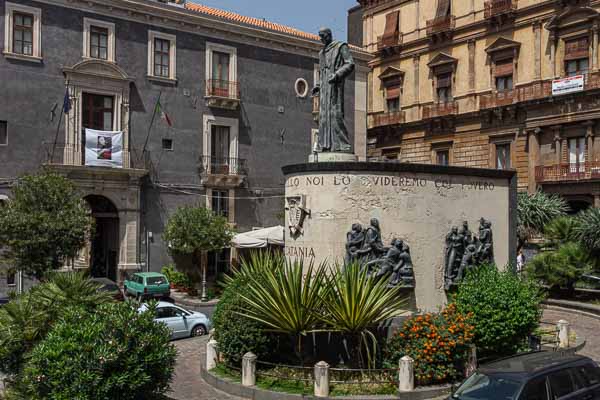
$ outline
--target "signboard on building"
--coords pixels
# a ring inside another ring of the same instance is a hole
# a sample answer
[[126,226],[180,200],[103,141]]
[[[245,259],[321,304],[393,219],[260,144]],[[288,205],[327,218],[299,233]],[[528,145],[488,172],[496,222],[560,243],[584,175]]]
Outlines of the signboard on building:
[[101,166],[119,168],[123,168],[122,145],[123,135],[121,131],[102,131],[87,129],[85,131],[85,166]]
[[584,75],[577,75],[575,76],[553,80],[552,85],[552,95],[554,96],[576,92],[583,91],[585,79]]

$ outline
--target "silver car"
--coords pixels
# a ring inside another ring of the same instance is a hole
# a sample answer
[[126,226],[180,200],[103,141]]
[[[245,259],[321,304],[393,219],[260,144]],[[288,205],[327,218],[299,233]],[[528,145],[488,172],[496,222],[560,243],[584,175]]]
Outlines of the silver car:
[[[166,324],[172,332],[171,337],[173,339],[192,337],[205,335],[211,328],[211,320],[204,314],[199,312],[189,311],[168,302],[161,301],[157,303],[155,321]],[[149,307],[144,303],[139,310],[141,312],[146,311]]]

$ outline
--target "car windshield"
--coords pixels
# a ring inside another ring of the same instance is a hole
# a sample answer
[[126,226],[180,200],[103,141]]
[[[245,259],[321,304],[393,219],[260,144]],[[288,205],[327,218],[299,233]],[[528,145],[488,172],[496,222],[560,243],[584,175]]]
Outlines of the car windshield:
[[150,285],[158,285],[165,284],[166,282],[165,278],[163,277],[148,277],[147,280],[147,284]]
[[475,373],[462,384],[452,396],[453,399],[462,400],[511,400],[516,399],[521,386],[521,382],[497,376]]

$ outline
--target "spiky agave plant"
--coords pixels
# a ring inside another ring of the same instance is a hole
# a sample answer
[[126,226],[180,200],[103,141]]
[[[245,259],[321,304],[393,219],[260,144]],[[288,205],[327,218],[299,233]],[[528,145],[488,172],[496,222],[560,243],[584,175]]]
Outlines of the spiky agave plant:
[[557,195],[551,195],[538,191],[532,194],[524,193],[518,193],[517,215],[518,225],[518,248],[520,249],[529,239],[533,235],[543,232],[544,227],[551,221],[561,216],[565,215],[569,208],[563,198]]
[[353,343],[354,357],[360,368],[364,366],[362,349],[366,350],[368,368],[373,367],[377,348],[377,339],[371,330],[383,322],[403,313],[407,298],[403,295],[399,286],[393,287],[388,286],[389,279],[385,277],[378,279],[369,276],[360,264],[354,263],[338,269],[327,277],[327,288],[325,305],[325,313],[320,316],[323,323],[327,326],[328,330],[336,331],[348,336]]
[[563,216],[555,219],[545,226],[544,233],[545,238],[551,241],[554,246],[559,246],[565,243],[577,240],[578,235],[577,231],[578,231],[579,222],[576,218],[569,216]]
[[576,217],[577,223],[576,232],[579,240],[583,243],[585,247],[596,255],[600,255],[600,208],[591,208],[582,212]]
[[265,331],[287,334],[294,338],[296,353],[302,363],[302,337],[316,330],[321,320],[320,315],[323,311],[324,291],[326,287],[327,268],[325,264],[315,265],[310,261],[307,266],[304,260],[288,261],[281,255],[253,254],[250,258],[242,262],[242,266],[237,273],[244,274],[248,279],[247,291],[241,295],[245,303],[240,314],[257,321],[265,326]]

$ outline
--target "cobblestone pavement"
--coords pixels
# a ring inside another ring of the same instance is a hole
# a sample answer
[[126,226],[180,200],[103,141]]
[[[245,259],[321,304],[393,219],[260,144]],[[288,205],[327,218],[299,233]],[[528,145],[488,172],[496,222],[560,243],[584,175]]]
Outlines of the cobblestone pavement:
[[174,379],[171,387],[173,391],[167,395],[174,400],[241,400],[241,398],[232,396],[217,390],[208,384],[201,378],[200,371],[200,366],[205,357],[206,344],[208,340],[208,335],[203,337],[176,341],[174,343],[177,348],[179,353],[176,366]]
[[579,353],[600,362],[600,334],[598,333],[600,329],[600,320],[567,311],[560,311],[545,309],[544,311],[542,320],[545,322],[555,323],[562,319],[567,320],[577,335],[585,338],[586,344],[582,350]]

